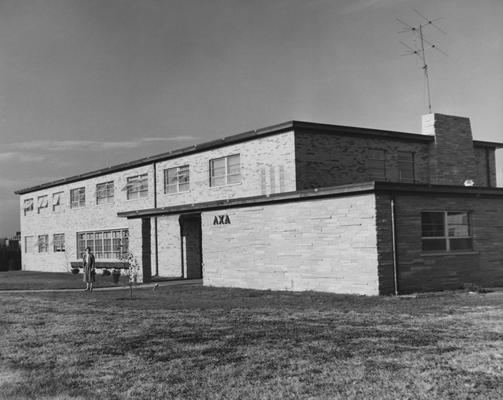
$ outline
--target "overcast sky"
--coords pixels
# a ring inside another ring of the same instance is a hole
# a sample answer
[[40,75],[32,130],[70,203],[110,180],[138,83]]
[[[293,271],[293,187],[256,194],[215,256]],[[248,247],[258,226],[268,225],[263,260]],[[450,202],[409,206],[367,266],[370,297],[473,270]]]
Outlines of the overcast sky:
[[470,117],[474,138],[503,142],[503,0],[108,0],[0,0],[0,216],[0,237],[14,234],[19,228],[19,205],[14,190],[205,141],[294,119],[420,133],[421,115],[426,113],[425,87],[420,64],[416,58],[400,56],[405,51],[399,40],[414,46],[412,35],[398,33],[402,28],[396,17],[412,25],[424,22],[412,9],[432,18],[442,18],[437,23],[448,35],[428,27],[426,37],[448,53],[448,58],[432,49],[427,54],[430,71],[433,111]]

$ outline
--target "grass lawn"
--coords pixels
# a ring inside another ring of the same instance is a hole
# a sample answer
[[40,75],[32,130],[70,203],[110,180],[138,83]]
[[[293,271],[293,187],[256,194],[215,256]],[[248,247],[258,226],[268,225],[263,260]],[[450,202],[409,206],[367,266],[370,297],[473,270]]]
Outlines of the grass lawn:
[[0,293],[0,399],[351,399],[503,399],[503,292],[485,294],[449,293],[417,297],[365,297],[307,293],[274,292],[196,287],[161,287],[156,291],[137,288],[131,301],[127,291],[26,293]]
[[[71,273],[53,273],[29,271],[6,271],[0,273],[0,290],[25,289],[60,289],[85,288],[85,283],[83,283],[83,277],[82,273],[75,275]],[[96,275],[96,281],[93,287],[102,287],[123,286],[128,284],[128,277],[122,275],[118,284],[113,284],[111,276],[103,276],[99,269]]]

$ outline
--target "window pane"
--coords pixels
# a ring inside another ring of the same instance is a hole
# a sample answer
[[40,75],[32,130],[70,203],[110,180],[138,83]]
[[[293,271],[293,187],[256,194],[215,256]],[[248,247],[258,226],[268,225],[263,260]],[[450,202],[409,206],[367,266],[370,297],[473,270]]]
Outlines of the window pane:
[[472,250],[472,239],[470,238],[464,238],[462,239],[449,239],[450,249],[453,250]]
[[239,174],[235,175],[232,175],[228,176],[228,183],[230,184],[237,183],[241,182],[241,175]]
[[398,161],[399,177],[400,181],[405,182],[414,182],[414,154],[411,152],[398,152]]
[[446,245],[446,240],[444,239],[422,239],[422,250],[425,251],[443,251],[447,250]]
[[422,237],[441,237],[445,236],[444,217],[444,212],[421,212],[422,233]]
[[221,176],[225,175],[225,160],[226,159],[223,158],[219,159],[211,160],[211,176],[215,177],[217,176]]
[[463,237],[470,236],[469,224],[469,220],[468,213],[464,212],[449,212],[447,215],[448,231],[450,237]]

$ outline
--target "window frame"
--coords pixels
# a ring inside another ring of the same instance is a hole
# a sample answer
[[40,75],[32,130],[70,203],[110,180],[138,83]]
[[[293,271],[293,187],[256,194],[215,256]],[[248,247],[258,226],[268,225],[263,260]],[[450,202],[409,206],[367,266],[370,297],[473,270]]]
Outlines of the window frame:
[[58,234],[53,234],[53,252],[64,252],[66,251],[65,246],[65,234],[63,233],[56,233]]
[[[85,187],[80,187],[76,188],[70,189],[70,208],[74,209],[75,208],[84,208],[86,203],[85,192]],[[77,199],[74,198],[74,193],[77,193]]]
[[40,214],[42,209],[48,209],[49,196],[47,195],[42,195],[37,197],[37,213]]
[[[136,175],[127,177],[126,182],[127,200],[134,200],[142,198],[148,197],[148,173],[145,173]],[[142,184],[145,183],[145,185]]]
[[[178,166],[164,169],[164,194],[170,194],[181,193],[190,191],[190,167],[188,163],[184,165]],[[176,178],[175,183],[169,183],[169,172],[174,172]],[[181,189],[181,185],[187,185],[187,189]],[[181,182],[181,178],[186,177],[187,178],[185,182]],[[171,187],[173,187],[177,190],[171,191],[167,190]],[[183,173],[186,172],[186,175]]]
[[[209,187],[217,187],[243,183],[242,182],[241,165],[241,160],[240,153],[236,153],[227,156],[215,158],[209,160]],[[230,159],[237,158],[239,162],[239,173],[229,173],[230,168],[229,165]],[[214,175],[215,168],[214,163],[221,160],[224,160],[224,174],[218,175]],[[230,177],[239,177],[239,182],[232,182]],[[225,183],[217,184],[216,181],[218,179],[222,179],[223,178]]]
[[[34,198],[28,198],[23,200],[23,206],[24,216],[26,216],[34,211]],[[30,202],[32,203],[27,207],[27,203],[31,203]]]
[[[442,211],[434,210],[423,210],[421,213],[421,233],[422,251],[426,253],[457,253],[470,252],[474,251],[473,243],[472,211],[451,210],[447,211],[443,210]],[[427,213],[431,213],[442,214],[443,222],[443,234],[436,236],[424,236],[423,214]],[[457,236],[449,235],[449,228],[459,224],[449,224],[448,218],[449,214],[466,214],[466,225],[468,233],[467,235]],[[425,241],[431,241],[434,240],[444,240],[444,249],[425,249],[424,247]],[[470,244],[470,248],[452,249],[451,240],[457,240],[461,239],[468,240]]]
[[[96,259],[105,260],[118,260],[127,255],[129,251],[129,228],[120,228],[114,229],[76,232],[76,254],[78,259],[82,258],[86,247],[90,247],[95,256]],[[114,242],[117,247],[114,248]]]
[[[109,181],[96,184],[96,188],[95,195],[96,205],[110,204],[114,202],[115,192],[115,187],[113,179],[112,181]],[[101,196],[99,195],[105,193],[105,196]],[[103,187],[104,185],[104,190],[99,187]]]
[[38,239],[37,244],[38,242],[38,253],[46,253],[48,252],[49,244],[49,236],[48,234],[44,234],[42,235],[38,235]]
[[[34,253],[35,237],[34,235],[28,235],[23,238],[25,238],[24,245],[24,253]],[[30,242],[32,243],[27,243]]]
[[62,191],[58,192],[56,192],[52,194],[52,211],[55,212],[59,211],[61,209],[62,203],[62,197],[64,192]]
[[[411,151],[397,151],[397,162],[399,178],[399,182],[411,183],[415,183],[415,152]],[[402,167],[410,167],[411,177],[402,177],[402,173],[408,169]],[[400,158],[400,155],[403,155],[406,154],[410,156],[410,160],[405,160]]]
[[[367,167],[370,174],[373,179],[385,181],[387,180],[387,168],[386,163],[387,153],[386,149],[372,148],[368,149],[367,162]],[[374,157],[378,154],[382,155],[382,158]],[[376,172],[381,172],[382,169],[382,175]]]

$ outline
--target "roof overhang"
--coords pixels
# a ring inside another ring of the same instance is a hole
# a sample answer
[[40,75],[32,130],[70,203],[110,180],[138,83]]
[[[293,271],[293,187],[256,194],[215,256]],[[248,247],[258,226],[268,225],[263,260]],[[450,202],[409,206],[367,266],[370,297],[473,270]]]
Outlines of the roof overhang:
[[118,212],[118,216],[130,219],[199,212],[241,207],[249,207],[265,205],[276,203],[281,203],[357,195],[368,193],[381,193],[407,195],[446,196],[495,197],[503,197],[503,188],[471,187],[443,185],[432,185],[380,182],[373,181],[356,184],[317,189],[312,189],[299,191],[232,199],[173,206],[138,210],[123,212]]

